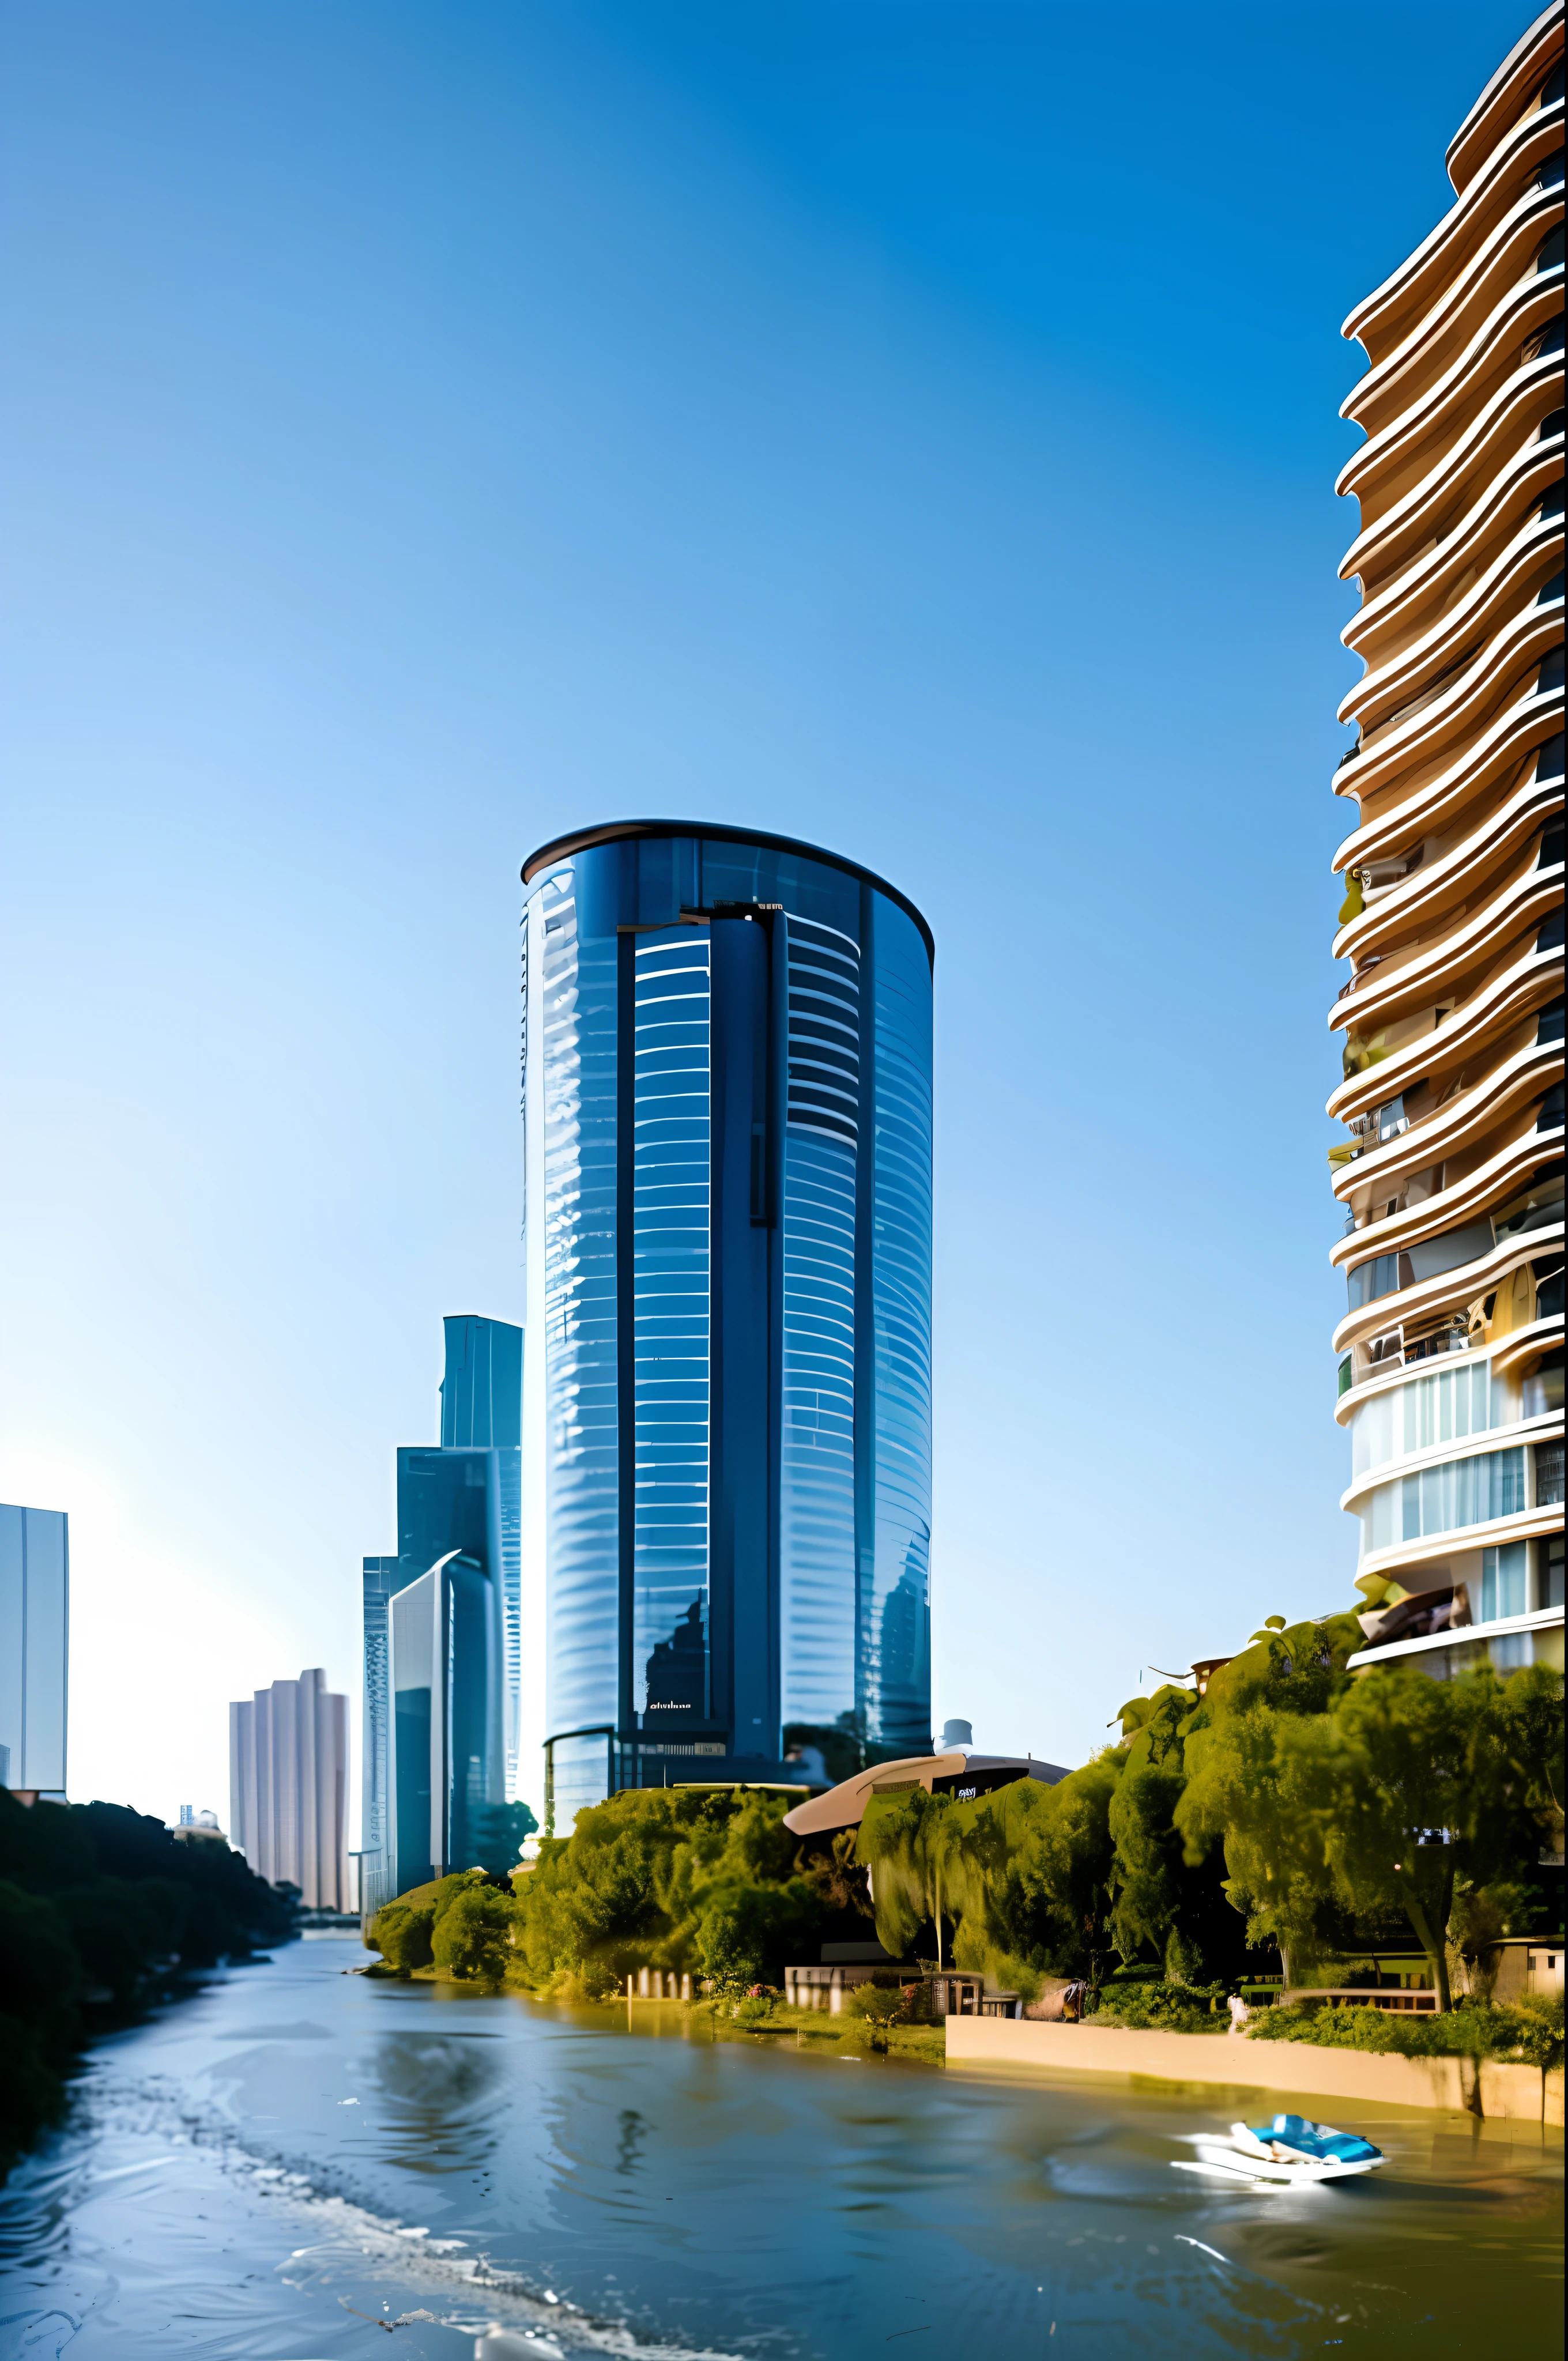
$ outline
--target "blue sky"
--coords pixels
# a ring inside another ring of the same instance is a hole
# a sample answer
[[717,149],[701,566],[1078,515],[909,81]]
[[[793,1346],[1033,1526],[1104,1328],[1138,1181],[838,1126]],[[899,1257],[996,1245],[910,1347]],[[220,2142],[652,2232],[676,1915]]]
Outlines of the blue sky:
[[1332,1394],[1331,1040],[1334,706],[1353,678],[1335,565],[1355,525],[1331,486],[1354,438],[1336,411],[1358,368],[1338,324],[1444,210],[1446,140],[1532,12],[1514,5],[1111,6],[806,0],[780,4],[17,0],[0,24],[0,313],[7,322],[0,1014],[9,1153],[0,1163],[0,1497],[71,1510],[74,1549],[72,1791],[226,1810],[226,1699],[309,1662],[356,1691],[359,1555],[390,1546],[392,1446],[433,1437],[443,1312],[519,1308],[516,928],[522,855],[573,823],[644,811],[721,818],[829,843],[897,881],[938,937],[936,1717],[969,1715],[981,1742],[1081,1760],[1141,1673],[1242,1643],[1261,1617],[1344,1604],[1354,1556]]

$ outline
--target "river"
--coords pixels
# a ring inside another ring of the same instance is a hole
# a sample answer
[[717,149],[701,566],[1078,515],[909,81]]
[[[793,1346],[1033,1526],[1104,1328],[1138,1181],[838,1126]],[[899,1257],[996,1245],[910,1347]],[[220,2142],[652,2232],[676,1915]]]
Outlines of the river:
[[742,2356],[751,2361],[1032,2361],[1405,2351],[1434,2356],[1555,2351],[1561,2332],[1562,2134],[1411,2110],[1336,2107],[1387,2151],[1380,2175],[1316,2191],[1254,2191],[1171,2171],[1182,2133],[1227,2118],[1214,2095],[1061,2077],[1009,2082],[975,2071],[699,2038],[675,2008],[577,2012],[350,1974],[365,1957],[352,1936],[296,1942],[268,1963],[236,1970],[91,2053],[68,2125],[20,2168],[0,2201],[0,2356],[112,2361],[324,2361],[386,2351],[402,2361],[469,2361],[487,2330],[491,2356]]

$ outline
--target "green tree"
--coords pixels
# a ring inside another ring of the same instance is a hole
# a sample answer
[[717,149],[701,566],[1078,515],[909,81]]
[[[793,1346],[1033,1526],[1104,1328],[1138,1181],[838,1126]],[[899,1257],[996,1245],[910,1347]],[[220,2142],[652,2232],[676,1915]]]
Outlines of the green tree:
[[1360,1915],[1397,1905],[1404,1910],[1431,1962],[1440,2011],[1451,2006],[1449,1963],[1450,1922],[1456,1872],[1478,1883],[1535,1835],[1539,1815],[1550,1801],[1563,1742],[1563,1676],[1542,1665],[1501,1679],[1487,1666],[1437,1682],[1411,1666],[1375,1669],[1351,1686],[1321,1732],[1295,1734],[1302,1789],[1321,1829],[1323,1849],[1342,1900]]
[[1461,1684],[1433,1680],[1422,1671],[1398,1665],[1373,1670],[1323,1717],[1285,1719],[1279,1732],[1286,1793],[1328,1872],[1335,1897],[1356,1917],[1373,1917],[1397,1908],[1407,1917],[1430,1961],[1440,2012],[1451,2006],[1446,1935],[1457,1861],[1453,1832],[1463,1809],[1461,1781],[1464,1760]]
[[1086,1975],[1097,1982],[1110,1948],[1107,1883],[1114,1859],[1108,1816],[1124,1755],[1108,1751],[1052,1787],[1027,1778],[968,1803],[916,1791],[905,1796],[872,1798],[861,1824],[856,1856],[871,1869],[879,1941],[896,1958],[939,1913],[950,1928],[952,1962],[1032,1993],[1041,1971]]
[[609,1993],[641,1966],[697,1974],[743,1972],[753,1982],[784,1965],[788,1951],[813,1939],[826,1913],[823,1898],[796,1869],[796,1844],[782,1822],[790,1798],[776,1794],[671,1789],[630,1791],[577,1814],[571,1838],[542,1839],[536,1865],[512,1877],[517,1902],[517,1963],[522,1980],[538,1992]]
[[1354,1614],[1290,1625],[1271,1616],[1246,1649],[1211,1676],[1205,1697],[1182,1725],[1184,1784],[1171,1814],[1190,1868],[1201,1863],[1214,1847],[1222,1845],[1226,1873],[1223,1887],[1234,1907],[1245,1915],[1249,1943],[1277,1942],[1286,1982],[1290,1984],[1328,1945],[1325,1923],[1334,1896],[1334,1878],[1325,1854],[1321,1826],[1303,1811],[1289,1741],[1293,1732],[1321,1719],[1352,1686],[1345,1661],[1364,1642]]
[[64,1921],[52,1901],[28,1894],[9,1882],[0,1881],[0,2177],[46,2125],[60,2118],[65,2101],[64,2072],[81,2036],[82,1970]]
[[367,1948],[379,1950],[389,1965],[405,1976],[434,1963],[433,1938],[437,1919],[471,1881],[483,1882],[483,1872],[455,1873],[411,1889],[378,1910],[365,1938]]
[[63,2072],[90,2026],[125,2020],[152,1994],[167,1992],[174,1967],[249,1955],[258,1942],[280,1939],[292,1932],[292,1916],[240,1857],[220,1844],[181,1846],[160,1821],[112,1804],[24,1806],[0,1789],[0,2173],[63,2104]]
[[1323,1850],[1321,1830],[1297,1793],[1294,1761],[1284,1741],[1299,1719],[1259,1699],[1189,1735],[1186,1747],[1188,1779],[1173,1816],[1191,1861],[1201,1861],[1214,1843],[1223,1843],[1226,1870],[1225,1891],[1234,1908],[1245,1914],[1249,1943],[1277,1942],[1287,1985],[1324,1949],[1321,1925],[1332,1893],[1332,1879]]
[[471,1872],[462,1891],[453,1895],[435,1917],[431,1938],[433,1963],[456,1980],[498,1983],[503,1979],[510,1954],[515,1904],[509,1896],[485,1880],[482,1872]]
[[1130,1701],[1121,1711],[1126,1745],[1122,1769],[1108,1807],[1108,1830],[1113,1852],[1108,1883],[1113,1900],[1110,1927],[1116,1948],[1129,1959],[1146,1942],[1173,1967],[1179,1981],[1187,1982],[1201,1969],[1201,1956],[1193,1932],[1179,1924],[1187,1879],[1182,1840],[1173,1818],[1185,1786],[1185,1730],[1199,1701],[1196,1691],[1167,1684],[1147,1700]]

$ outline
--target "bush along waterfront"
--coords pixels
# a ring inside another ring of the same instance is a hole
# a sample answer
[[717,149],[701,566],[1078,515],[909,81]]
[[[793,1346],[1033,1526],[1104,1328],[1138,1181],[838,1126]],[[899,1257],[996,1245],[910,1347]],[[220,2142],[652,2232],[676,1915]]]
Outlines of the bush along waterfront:
[[[1246,1947],[1275,1946],[1287,1986],[1345,1949],[1409,1940],[1426,1957],[1438,2013],[1451,2009],[1456,1978],[1472,2009],[1486,2005],[1486,1945],[1503,1932],[1554,1932],[1561,1909],[1539,1877],[1543,1851],[1562,1849],[1563,1675],[1537,1666],[1501,1679],[1487,1667],[1442,1683],[1409,1667],[1379,1667],[1355,1678],[1343,1668],[1363,1637],[1351,1615],[1288,1627],[1277,1617],[1209,1681],[1206,1696],[1173,1683],[1121,1708],[1122,1739],[1053,1788],[1025,1781],[967,1804],[921,1794],[872,1799],[857,1850],[873,1870],[879,1939],[899,1952],[940,1914],[954,1961],[1030,1996],[1043,1974],[1085,1977],[1101,2004],[1124,2022],[1198,2027],[1221,1994],[1246,1984]],[[1126,1981],[1126,1966],[1161,1962],[1165,1979]]]
[[214,1841],[177,1842],[160,1820],[108,1803],[24,1806],[0,1788],[0,2178],[44,2127],[63,2114],[71,2064],[92,2033],[126,2023],[191,1969],[210,1967],[291,1937],[296,1917],[293,1890],[273,1888],[251,1872],[242,1856]]
[[[1353,2007],[1314,2037],[1391,2048],[1430,2041],[1517,2051],[1552,2043],[1551,2012],[1489,2010],[1487,1948],[1499,1934],[1556,1931],[1540,1861],[1561,1841],[1562,1675],[1540,1666],[1501,1679],[1486,1668],[1444,1683],[1399,1666],[1346,1674],[1362,1631],[1348,1615],[1288,1627],[1277,1616],[1209,1682],[1206,1694],[1172,1683],[1120,1708],[1120,1739],[1052,1788],[1027,1779],[969,1802],[914,1792],[873,1798],[860,1828],[800,1848],[782,1825],[788,1797],[740,1791],[630,1790],[578,1814],[572,1836],[541,1841],[537,1864],[503,1883],[477,1869],[400,1897],[378,1915],[367,1938],[390,1971],[511,1985],[541,1997],[609,2001],[643,1969],[691,1977],[759,2028],[794,2021],[773,1993],[788,1960],[813,1959],[822,1939],[874,1931],[893,1959],[943,1960],[1032,2000],[1047,1978],[1082,1979],[1093,2006],[1126,2024],[1221,2032],[1230,2021],[1223,2001],[1272,1968],[1290,1985],[1346,1949],[1412,1947],[1425,1955],[1439,2016],[1448,2016],[1458,1987],[1467,2024],[1445,2030]],[[879,1999],[864,2027],[909,2026],[910,2014]],[[1280,2012],[1273,2035],[1312,2024],[1310,2004]]]
[[506,1981],[540,1997],[590,2001],[619,1996],[628,1976],[644,1968],[685,1973],[736,1992],[781,1982],[784,1964],[820,1940],[836,1916],[830,1872],[800,1864],[796,1842],[781,1824],[790,1798],[774,1794],[676,1789],[626,1792],[578,1814],[570,1838],[541,1839],[536,1865],[513,1874],[510,1886],[477,1868],[411,1891],[378,1912],[366,1939],[397,1973],[445,1972],[457,1981]]

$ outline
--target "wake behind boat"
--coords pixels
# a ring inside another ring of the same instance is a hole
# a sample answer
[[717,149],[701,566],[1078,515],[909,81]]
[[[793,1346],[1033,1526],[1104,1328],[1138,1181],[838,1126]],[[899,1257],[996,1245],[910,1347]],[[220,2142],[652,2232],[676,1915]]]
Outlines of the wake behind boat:
[[1218,2133],[1188,2136],[1199,2151],[1197,2158],[1175,2160],[1174,2169],[1281,2185],[1336,2179],[1365,2173],[1384,2162],[1383,2152],[1363,2138],[1291,2114],[1279,2114],[1270,2126],[1253,2129],[1239,2122],[1232,2125],[1228,2139]]

